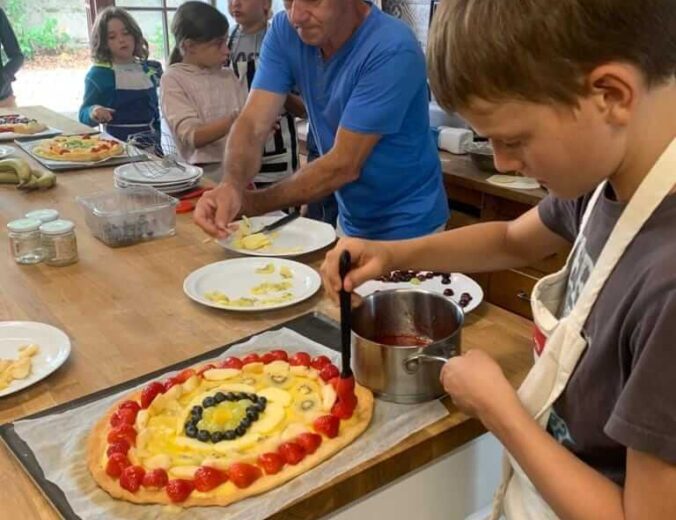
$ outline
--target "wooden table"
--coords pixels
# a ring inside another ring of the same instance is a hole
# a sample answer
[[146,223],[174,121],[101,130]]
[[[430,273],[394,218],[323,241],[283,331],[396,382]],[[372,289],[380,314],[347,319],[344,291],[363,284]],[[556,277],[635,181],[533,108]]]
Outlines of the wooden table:
[[[75,196],[112,188],[112,168],[100,168],[59,174],[56,188],[43,192],[21,193],[12,186],[0,185],[0,250],[6,251],[0,258],[0,320],[28,320],[46,322],[64,330],[74,343],[70,359],[50,377],[19,393],[0,399],[0,422],[7,422],[144,374],[262,330],[314,309],[337,319],[337,309],[321,292],[306,302],[283,310],[253,314],[230,313],[194,304],[182,292],[182,281],[188,273],[206,264],[227,258],[228,254],[193,225],[190,215],[177,215],[177,236],[113,250],[90,235]],[[395,448],[344,475],[275,516],[279,518],[317,518],[351,502],[409,472],[445,454],[485,432],[481,425],[458,412],[447,399],[450,415],[407,439]],[[18,266],[9,255],[5,223],[37,208],[53,208],[76,223],[80,262],[67,267]],[[463,348],[483,348],[497,359],[514,385],[520,383],[531,363],[531,323],[516,315],[484,303],[468,317],[463,336]],[[0,500],[3,518],[30,519],[59,517],[4,446],[0,450]],[[18,111],[70,133],[89,129],[42,107],[27,107]],[[318,268],[324,253],[300,259]]]

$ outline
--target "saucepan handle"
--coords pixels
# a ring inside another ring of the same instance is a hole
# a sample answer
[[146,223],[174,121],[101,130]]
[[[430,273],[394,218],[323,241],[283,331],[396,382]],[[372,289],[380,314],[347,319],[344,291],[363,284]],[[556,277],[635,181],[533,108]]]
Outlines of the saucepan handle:
[[420,354],[413,354],[407,357],[404,361],[404,366],[405,370],[409,373],[415,373],[418,369],[419,363],[424,362],[439,362],[445,364],[449,359],[441,356],[431,355],[419,353]]

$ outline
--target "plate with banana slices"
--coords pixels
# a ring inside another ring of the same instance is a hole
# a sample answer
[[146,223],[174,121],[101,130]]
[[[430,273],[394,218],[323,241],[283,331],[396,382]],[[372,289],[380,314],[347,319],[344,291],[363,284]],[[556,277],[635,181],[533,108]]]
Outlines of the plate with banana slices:
[[70,354],[71,344],[70,340],[64,332],[57,328],[44,323],[23,321],[0,322],[0,397],[12,394],[36,383],[47,377],[64,363]]

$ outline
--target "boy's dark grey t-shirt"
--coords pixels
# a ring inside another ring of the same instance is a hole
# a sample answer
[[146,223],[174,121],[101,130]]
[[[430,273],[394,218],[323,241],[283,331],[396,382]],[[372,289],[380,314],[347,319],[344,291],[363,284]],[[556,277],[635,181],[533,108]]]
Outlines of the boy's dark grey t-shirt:
[[[584,333],[588,346],[563,393],[556,402],[547,430],[561,443],[587,463],[619,484],[624,484],[627,447],[648,453],[676,465],[676,195],[670,195],[660,205],[625,251],[600,293],[584,327]],[[590,219],[575,250],[565,303],[560,311],[561,316],[567,314],[577,298],[614,226],[626,205],[616,201],[609,184],[592,211]],[[582,216],[590,198],[590,194],[577,200],[564,200],[549,196],[538,205],[539,217],[549,229],[573,243],[579,231]]]

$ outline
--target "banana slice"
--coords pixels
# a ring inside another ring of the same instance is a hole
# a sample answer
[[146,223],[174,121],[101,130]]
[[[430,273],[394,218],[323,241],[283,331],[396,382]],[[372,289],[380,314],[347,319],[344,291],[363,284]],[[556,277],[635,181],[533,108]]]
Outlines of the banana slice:
[[166,454],[158,454],[148,458],[144,460],[144,465],[149,469],[156,469],[160,468],[166,470],[168,470],[171,466],[172,461],[170,456]]
[[219,381],[233,378],[234,377],[241,373],[241,370],[232,368],[213,368],[205,371],[203,375],[205,379],[213,381]]
[[185,479],[192,480],[199,466],[176,466],[170,468],[168,472],[171,477],[179,479]]
[[290,371],[290,366],[288,362],[280,360],[277,360],[265,365],[263,369],[264,373],[271,375],[279,375],[285,377],[289,375]]
[[251,425],[251,433],[267,433],[271,431],[280,423],[284,420],[286,414],[285,413],[284,407],[279,404],[274,402],[267,403],[267,405],[265,410],[259,419]]
[[273,387],[269,387],[257,392],[257,395],[264,397],[271,403],[279,405],[282,407],[288,407],[292,401],[292,397],[290,393],[284,390],[277,388]]

